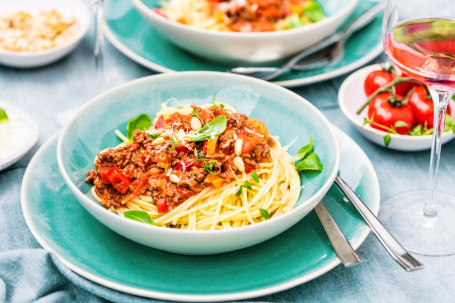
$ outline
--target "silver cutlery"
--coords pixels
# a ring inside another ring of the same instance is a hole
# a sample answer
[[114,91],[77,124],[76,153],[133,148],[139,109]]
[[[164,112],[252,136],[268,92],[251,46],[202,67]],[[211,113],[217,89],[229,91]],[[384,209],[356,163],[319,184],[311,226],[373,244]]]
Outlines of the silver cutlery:
[[363,261],[359,255],[358,255],[349,243],[330,214],[322,201],[318,203],[314,209],[319,220],[329,239],[331,244],[335,251],[337,255],[345,267],[351,266]]
[[344,56],[344,44],[351,35],[371,22],[375,17],[385,6],[385,1],[382,0],[354,21],[345,29],[338,32],[319,43],[299,53],[293,57],[286,63],[279,68],[271,67],[238,67],[230,69],[229,72],[233,73],[246,75],[266,80],[271,80],[286,72],[297,67],[298,68],[299,61],[317,52],[329,47],[332,47],[333,54],[333,58],[331,62],[335,62]]
[[398,263],[407,271],[411,271],[423,268],[423,265],[407,252],[401,245],[388,231],[373,213],[369,209],[343,179],[337,176],[335,179],[335,183],[349,200],[368,224],[375,235],[388,252],[394,259]]

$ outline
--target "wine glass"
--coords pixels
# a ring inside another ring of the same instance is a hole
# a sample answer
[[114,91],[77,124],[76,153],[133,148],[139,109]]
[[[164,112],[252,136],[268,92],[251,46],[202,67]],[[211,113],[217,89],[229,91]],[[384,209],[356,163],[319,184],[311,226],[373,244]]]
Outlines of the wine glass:
[[388,0],[384,16],[383,29],[383,43],[386,54],[390,60],[400,71],[417,80],[427,85],[434,103],[434,120],[433,137],[427,190],[408,192],[395,196],[383,203],[380,216],[385,225],[387,225],[408,250],[419,254],[436,256],[455,254],[455,197],[447,194],[436,192],[437,176],[441,150],[441,137],[444,126],[444,120],[448,103],[455,91],[455,5],[452,0],[416,0],[411,2],[400,0]]

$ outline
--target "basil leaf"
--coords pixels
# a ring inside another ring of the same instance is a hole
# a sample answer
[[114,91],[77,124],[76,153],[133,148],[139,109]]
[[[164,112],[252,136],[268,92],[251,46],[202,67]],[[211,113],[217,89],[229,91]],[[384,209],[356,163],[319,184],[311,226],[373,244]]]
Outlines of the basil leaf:
[[146,130],[150,128],[151,126],[151,119],[148,115],[143,113],[130,120],[129,121],[126,127],[127,136],[130,141],[132,141],[132,137],[134,132],[139,129],[142,130]]
[[208,140],[213,136],[217,136],[221,134],[225,131],[227,122],[227,119],[225,115],[222,115],[204,125],[194,136],[192,139],[194,141],[204,141]]
[[325,18],[324,17],[322,9],[320,5],[316,1],[312,1],[306,6],[305,6],[303,10],[305,15],[306,15],[311,21],[316,22],[321,20]]
[[269,214],[267,210],[262,208],[259,208],[259,211],[263,218],[264,217],[265,219],[269,219]]
[[386,147],[388,147],[390,143],[392,138],[391,138],[390,134],[388,134],[384,136],[384,143]]
[[148,213],[138,210],[130,210],[128,211],[123,212],[123,213],[126,218],[140,222],[148,224],[155,225],[154,221],[153,220]]
[[251,175],[253,179],[256,183],[259,183],[259,177],[257,173],[253,171],[251,174]]
[[243,183],[243,187],[248,188],[246,189],[252,190],[252,186],[251,185],[248,181],[244,181]]
[[6,113],[3,109],[0,108],[0,122],[8,121],[9,119]]
[[298,14],[292,14],[292,15],[286,18],[285,21],[289,28],[293,29],[294,28],[300,27],[306,24],[303,19],[300,18]]
[[319,158],[315,153],[314,153],[309,154],[309,155],[296,165],[297,172],[298,171],[322,171],[323,167],[323,166]]
[[310,139],[310,143],[299,150],[292,160],[293,162],[298,161],[306,157],[313,152],[314,148],[312,144],[312,142],[315,140],[311,138]]
[[160,135],[148,134],[146,135],[152,139],[156,139],[162,136]]
[[236,194],[238,196],[239,196],[243,193],[242,192],[243,185],[241,185],[238,190]]

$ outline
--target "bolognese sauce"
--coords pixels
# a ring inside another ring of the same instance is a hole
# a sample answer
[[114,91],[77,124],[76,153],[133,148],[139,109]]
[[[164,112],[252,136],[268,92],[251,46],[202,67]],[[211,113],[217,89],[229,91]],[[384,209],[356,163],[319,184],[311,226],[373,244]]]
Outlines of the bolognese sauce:
[[[136,130],[133,135],[132,142],[99,153],[94,164],[95,169],[87,172],[85,181],[93,184],[96,192],[105,207],[120,207],[130,199],[144,195],[151,197],[160,213],[166,213],[179,205],[190,197],[197,194],[207,187],[218,188],[235,180],[243,173],[249,173],[259,168],[259,163],[271,161],[270,149],[275,144],[263,122],[248,117],[244,114],[230,112],[220,106],[213,106],[205,109],[192,105],[192,114],[173,113],[166,117],[162,114],[150,131]],[[213,121],[225,115],[226,122],[224,131],[216,136],[212,135],[205,140],[195,140],[196,128],[207,126]]]

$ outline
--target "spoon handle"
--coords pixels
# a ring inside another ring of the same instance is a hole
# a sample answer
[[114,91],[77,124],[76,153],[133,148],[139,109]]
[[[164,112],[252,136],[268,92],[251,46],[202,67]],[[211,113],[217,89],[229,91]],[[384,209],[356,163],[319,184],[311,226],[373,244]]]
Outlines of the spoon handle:
[[388,231],[373,213],[369,209],[343,179],[337,176],[335,179],[336,184],[346,196],[364,219],[381,243],[392,257],[398,263],[407,271],[411,271],[423,268],[423,265],[407,252],[401,245]]
[[362,261],[361,257],[359,256],[349,243],[330,214],[322,201],[318,203],[314,209],[317,216],[330,241],[330,242],[336,253],[345,267],[351,266],[356,264]]

